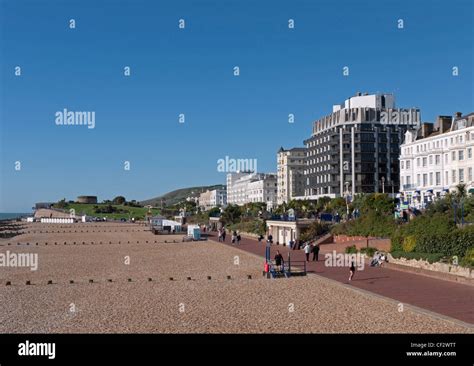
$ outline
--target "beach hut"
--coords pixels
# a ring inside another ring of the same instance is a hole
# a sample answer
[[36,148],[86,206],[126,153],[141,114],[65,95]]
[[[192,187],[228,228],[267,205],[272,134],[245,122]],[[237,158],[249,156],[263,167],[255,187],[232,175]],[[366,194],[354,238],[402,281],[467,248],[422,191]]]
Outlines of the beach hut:
[[193,240],[200,240],[201,236],[200,228],[199,225],[188,225],[187,232],[188,236],[193,238]]

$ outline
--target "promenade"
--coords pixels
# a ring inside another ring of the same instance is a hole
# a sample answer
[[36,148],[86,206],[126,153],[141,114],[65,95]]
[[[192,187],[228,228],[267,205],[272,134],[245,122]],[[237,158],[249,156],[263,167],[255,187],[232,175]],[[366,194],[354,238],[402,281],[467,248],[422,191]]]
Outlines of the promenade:
[[[393,299],[401,303],[413,305],[439,314],[457,319],[467,323],[474,324],[474,286],[467,285],[406,272],[385,268],[365,266],[364,271],[357,271],[352,281],[348,281],[349,269],[342,267],[325,267],[324,262],[324,256],[326,252],[322,244],[318,262],[311,261],[307,263],[307,271],[354,287]],[[262,269],[263,271],[266,241],[259,242],[255,239],[243,236],[241,242],[237,247],[242,250],[258,255],[262,257]],[[285,259],[288,257],[289,247],[273,244],[271,248],[272,260],[278,249]],[[305,259],[304,251],[300,250],[291,250],[291,260],[300,261]],[[226,239],[227,245],[231,245],[229,235]],[[211,240],[218,240],[214,235]]]

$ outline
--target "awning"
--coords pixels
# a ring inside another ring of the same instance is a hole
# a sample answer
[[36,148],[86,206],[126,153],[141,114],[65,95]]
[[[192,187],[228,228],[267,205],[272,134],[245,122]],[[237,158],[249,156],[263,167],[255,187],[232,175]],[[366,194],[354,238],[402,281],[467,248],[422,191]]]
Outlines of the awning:
[[468,191],[468,193],[473,194],[474,194],[474,188],[470,188]]

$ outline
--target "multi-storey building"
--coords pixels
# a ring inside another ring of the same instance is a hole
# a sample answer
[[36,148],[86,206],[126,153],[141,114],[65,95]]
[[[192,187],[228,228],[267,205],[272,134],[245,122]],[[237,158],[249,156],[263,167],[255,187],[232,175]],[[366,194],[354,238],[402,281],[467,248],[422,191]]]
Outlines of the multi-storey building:
[[474,192],[473,170],[474,166],[474,113],[463,116],[458,112],[454,119],[450,116],[439,116],[435,125],[426,123],[416,132],[409,131],[405,135],[405,141],[401,147],[400,164],[401,173],[400,178],[401,192],[404,199],[413,207],[424,207],[429,202],[444,195],[447,191],[457,191],[456,186],[461,183],[466,184],[466,188],[470,193]]
[[214,207],[225,207],[227,203],[227,193],[226,189],[216,189],[212,190],[208,190],[200,194],[199,201],[199,206],[204,210],[208,210]]
[[306,198],[317,198],[323,196],[333,197],[354,195],[359,193],[384,192],[394,194],[399,191],[399,159],[400,145],[407,130],[415,129],[420,124],[420,110],[416,108],[400,109],[395,107],[395,100],[392,94],[374,94],[370,95],[358,93],[357,95],[348,99],[342,105],[334,105],[332,113],[314,122],[312,136],[305,141],[307,151],[305,177],[306,178],[305,193]]
[[229,173],[227,177],[227,203],[232,204],[243,205],[250,202],[264,202],[271,207],[272,205],[276,203],[277,191],[277,179],[276,174],[252,173]]
[[295,197],[304,195],[304,176],[305,164],[306,148],[294,148],[286,150],[281,147],[277,154],[277,180],[278,178],[277,186],[278,190],[277,195],[277,202],[279,205],[286,202],[287,203]]

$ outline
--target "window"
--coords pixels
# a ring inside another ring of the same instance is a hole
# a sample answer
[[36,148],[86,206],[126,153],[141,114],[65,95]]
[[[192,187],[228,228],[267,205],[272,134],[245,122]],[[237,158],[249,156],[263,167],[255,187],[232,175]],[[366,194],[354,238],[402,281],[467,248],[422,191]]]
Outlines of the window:
[[464,150],[459,150],[458,153],[458,160],[464,160]]
[[410,164],[411,166],[410,161],[411,160],[407,160],[406,163],[406,168],[409,169],[410,169]]
[[467,157],[468,159],[472,159],[472,148],[468,148],[467,151]]
[[452,170],[452,183],[456,183],[456,171],[454,170]]
[[459,169],[459,182],[462,182],[460,183],[464,182],[464,169]]
[[435,158],[435,164],[438,165],[440,164],[440,155],[436,155]]
[[425,188],[428,184],[428,176],[427,174],[423,174],[423,185]]
[[433,173],[431,173],[433,172],[429,173],[429,183],[431,187],[433,184]]
[[468,181],[472,181],[473,177],[472,176],[472,167],[469,167],[468,170]]
[[404,169],[404,162],[402,159],[401,164],[401,169]]
[[429,165],[432,165],[433,163],[433,157],[431,154],[429,157]]
[[445,164],[449,163],[448,162],[448,154],[445,154]]
[[449,181],[449,174],[447,170],[445,173],[445,184],[447,185]]
[[436,186],[440,186],[441,184],[441,174],[440,172],[436,172]]
[[420,158],[417,158],[417,167],[421,166],[420,165]]
[[411,177],[410,176],[406,176],[406,183],[407,185],[411,185]]
[[420,180],[420,174],[417,174],[417,186],[420,186],[421,181]]
[[451,160],[454,161],[456,160],[456,152],[454,151],[452,151],[452,156]]
[[426,167],[427,165],[427,158],[425,157],[422,158],[423,163],[423,167]]

